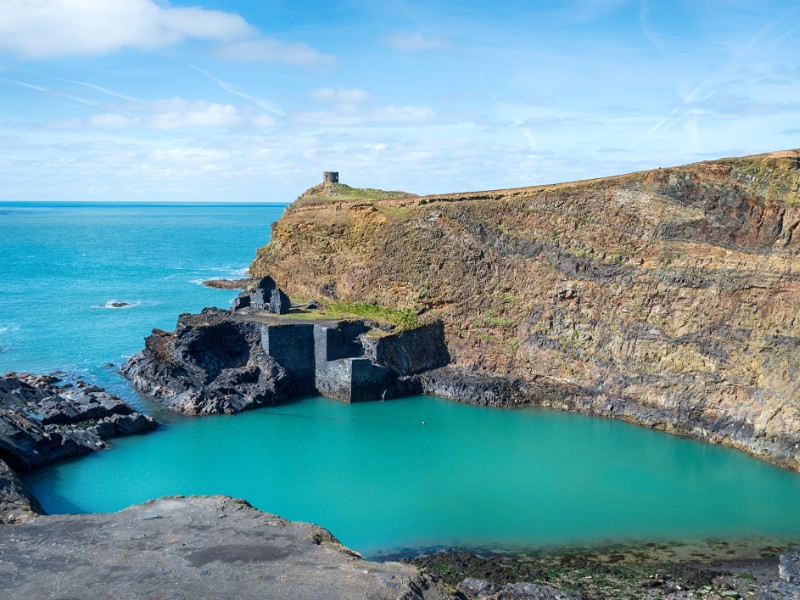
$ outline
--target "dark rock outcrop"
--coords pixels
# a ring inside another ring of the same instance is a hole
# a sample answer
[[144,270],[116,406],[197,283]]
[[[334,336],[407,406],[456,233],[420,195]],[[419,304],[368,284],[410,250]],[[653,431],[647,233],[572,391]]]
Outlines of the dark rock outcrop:
[[18,476],[4,461],[0,460],[0,524],[20,523],[25,522],[39,515],[44,514],[44,510],[36,499],[30,492]]
[[0,460],[4,460],[11,468],[24,470],[45,465],[64,458],[77,456],[108,447],[106,440],[120,436],[147,432],[156,428],[157,424],[153,419],[137,412],[127,403],[97,387],[78,380],[75,384],[57,385],[62,382],[56,376],[37,376],[26,374],[8,373],[0,378]]
[[305,320],[280,317],[250,305],[245,311],[205,309],[201,314],[181,314],[174,334],[157,329],[145,340],[145,349],[130,359],[121,370],[137,389],[154,397],[174,410],[188,414],[232,413],[259,406],[270,405],[314,392],[346,402],[391,398],[421,392],[422,386],[417,374],[449,363],[441,325],[429,325],[405,331],[389,332],[366,320]]
[[439,322],[428,325],[390,335],[363,338],[364,355],[374,363],[384,366],[392,372],[399,375],[413,375],[445,366],[451,361],[444,339],[443,324]]
[[239,279],[215,279],[203,281],[203,285],[209,288],[231,290],[243,290],[248,288],[251,284],[252,280],[245,278]]
[[0,595],[11,598],[51,599],[74,598],[161,598],[182,599],[209,598],[327,600],[351,598],[422,600],[443,600],[449,596],[415,566],[393,562],[379,563],[365,561],[339,543],[328,531],[312,524],[292,522],[258,510],[241,500],[216,496],[162,498],[110,514],[42,516],[22,525],[0,527]]
[[199,315],[186,314],[180,315],[175,333],[156,329],[145,341],[145,349],[128,360],[121,370],[137,389],[154,397],[174,410],[188,414],[230,414],[254,407],[275,404],[291,397],[296,392],[286,370],[261,347],[261,327],[259,323],[242,319],[231,319],[228,312],[208,309]]
[[499,598],[513,600],[580,600],[580,596],[546,586],[525,582],[510,583],[502,585],[493,584],[487,581],[474,578],[466,578],[457,584],[457,590],[471,599],[478,600],[493,600]]

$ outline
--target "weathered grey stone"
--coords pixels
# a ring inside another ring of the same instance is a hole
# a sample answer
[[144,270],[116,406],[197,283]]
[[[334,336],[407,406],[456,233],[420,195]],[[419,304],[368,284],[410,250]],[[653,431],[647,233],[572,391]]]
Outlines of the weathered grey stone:
[[232,306],[232,310],[236,311],[241,310],[250,306],[251,302],[250,292],[244,292],[236,297],[233,302]]
[[[782,580],[788,583],[800,586],[800,552],[792,552],[780,556],[779,561],[779,575]],[[800,592],[800,588],[798,588],[798,592]]]
[[422,382],[417,373],[450,360],[439,325],[395,333],[378,330],[379,338],[365,336],[378,325],[363,320],[319,321],[311,322],[280,318],[262,312],[248,311],[239,312],[205,309],[199,315],[181,314],[174,334],[155,329],[145,341],[145,350],[130,359],[121,369],[137,389],[152,395],[175,410],[191,414],[231,412],[266,404],[271,404],[314,392],[347,402],[393,398],[422,392]]
[[581,596],[546,586],[525,582],[519,582],[500,586],[487,581],[469,577],[456,584],[457,590],[471,599],[478,600],[512,599],[517,600],[579,600]]
[[347,358],[328,362],[317,367],[316,384],[318,392],[324,396],[346,402],[355,402],[379,399],[385,396],[390,386],[389,372],[384,368],[375,365],[365,358]]
[[0,378],[0,457],[13,469],[25,470],[48,464],[63,458],[77,456],[107,447],[106,440],[119,436],[145,432],[157,428],[155,420],[138,413],[127,403],[97,387],[79,381],[72,387],[53,385],[58,379],[24,374],[8,373]]
[[270,297],[269,308],[270,312],[281,315],[290,313],[291,303],[289,297],[280,289],[277,288],[272,290]]
[[207,598],[325,600],[358,598],[420,600],[443,600],[448,596],[414,566],[390,562],[379,564],[361,560],[325,530],[312,524],[294,523],[253,508],[244,501],[216,496],[161,498],[111,514],[42,516],[22,525],[0,527],[0,594],[9,598],[54,599],[77,598],[109,599],[128,598],[184,600]]
[[265,352],[272,357],[286,370],[297,393],[308,393],[312,391],[314,386],[315,361],[314,354],[314,324],[295,324],[286,324],[265,325],[261,327],[261,344]]
[[256,289],[250,293],[250,306],[259,310],[264,310],[268,309],[271,295],[271,291],[267,291],[260,289]]
[[384,366],[396,374],[401,375],[411,375],[445,366],[451,361],[444,339],[443,327],[440,322],[409,330],[393,333],[379,337],[365,337],[362,341],[366,356],[375,363]]
[[315,357],[318,364],[345,358],[364,356],[364,347],[358,337],[369,330],[363,321],[343,321],[335,324],[315,324],[314,328],[315,344]]
[[4,461],[0,460],[0,523],[22,523],[44,513],[42,507],[17,475]]
[[270,405],[287,400],[294,393],[287,370],[261,348],[260,324],[244,320],[233,319],[227,311],[206,311],[198,315],[181,314],[174,334],[156,329],[145,341],[145,349],[127,361],[120,370],[137,389],[154,397],[174,410],[188,414],[228,414],[259,406]]

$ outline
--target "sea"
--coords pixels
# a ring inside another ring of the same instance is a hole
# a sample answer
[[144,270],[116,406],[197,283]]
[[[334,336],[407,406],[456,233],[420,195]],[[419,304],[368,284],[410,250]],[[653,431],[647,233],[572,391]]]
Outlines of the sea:
[[278,219],[287,205],[188,204],[0,203],[0,372],[62,373],[101,385],[163,423],[155,433],[115,440],[111,449],[27,474],[23,477],[49,513],[111,512],[163,495],[222,494],[245,499],[261,510],[325,526],[347,546],[369,557],[413,554],[443,548],[520,551],[556,546],[698,540],[800,540],[800,474],[783,470],[732,449],[705,444],[624,423],[538,408],[496,409],[460,404],[429,396],[348,405],[319,396],[230,416],[186,417],[172,413],[134,390],[118,372],[119,365],[139,350],[152,328],[173,329],[179,314],[212,306],[227,308],[237,292],[203,287],[205,279],[244,277],[257,248],[269,241],[271,223]]

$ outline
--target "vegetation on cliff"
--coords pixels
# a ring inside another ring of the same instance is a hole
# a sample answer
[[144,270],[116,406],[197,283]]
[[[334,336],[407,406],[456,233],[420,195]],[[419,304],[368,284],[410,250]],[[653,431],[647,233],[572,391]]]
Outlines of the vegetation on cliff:
[[443,319],[450,351],[459,368],[559,389],[559,395],[533,396],[530,401],[625,419],[661,429],[738,447],[787,467],[800,468],[800,240],[800,152],[788,151],[750,157],[718,160],[615,177],[548,186],[420,197],[337,199],[296,203],[273,228],[272,242],[260,250],[250,269],[253,276],[271,275],[291,294],[365,303],[422,312],[422,317]]

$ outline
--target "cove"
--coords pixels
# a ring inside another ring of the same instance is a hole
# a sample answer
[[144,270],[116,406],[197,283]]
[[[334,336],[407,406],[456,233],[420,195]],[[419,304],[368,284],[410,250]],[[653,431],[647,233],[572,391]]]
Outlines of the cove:
[[759,535],[800,540],[800,476],[752,458],[740,452],[617,422],[538,408],[503,410],[458,404],[426,395],[396,400],[349,405],[318,397],[230,416],[191,418],[173,416],[160,431],[144,436],[117,440],[113,449],[32,473],[24,479],[49,513],[114,511],[155,497],[178,494],[222,494],[244,498],[259,509],[290,519],[315,522],[331,530],[344,544],[368,556],[441,546],[499,549],[525,549],[558,544],[691,539]]

